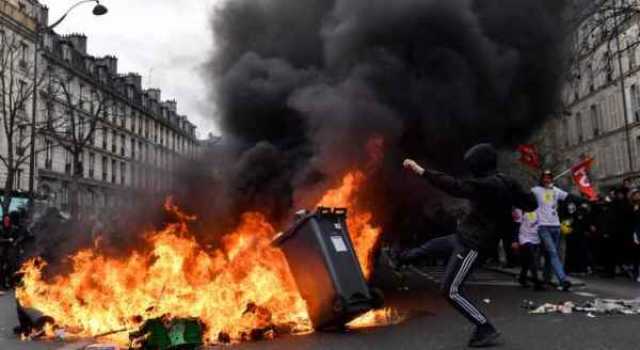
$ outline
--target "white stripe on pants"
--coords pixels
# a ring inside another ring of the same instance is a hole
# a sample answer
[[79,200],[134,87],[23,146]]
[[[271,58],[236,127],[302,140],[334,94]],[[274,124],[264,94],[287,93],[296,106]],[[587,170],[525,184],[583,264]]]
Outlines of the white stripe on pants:
[[463,260],[453,281],[449,288],[449,298],[464,310],[468,312],[471,316],[481,324],[485,324],[487,320],[478,309],[474,306],[459,293],[459,286],[464,280],[478,255],[477,251],[471,249]]

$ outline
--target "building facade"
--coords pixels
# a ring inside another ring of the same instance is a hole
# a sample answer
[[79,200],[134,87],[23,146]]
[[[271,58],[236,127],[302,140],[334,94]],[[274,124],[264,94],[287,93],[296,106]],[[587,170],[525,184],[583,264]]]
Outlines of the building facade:
[[[11,171],[13,175],[13,180],[8,190],[18,196],[27,197],[29,188],[29,142],[31,135],[30,121],[31,117],[31,99],[22,102],[19,110],[14,110],[15,105],[25,87],[30,85],[33,80],[32,73],[33,61],[36,38],[36,31],[39,22],[46,21],[48,11],[36,1],[0,0],[0,64],[4,73],[0,76],[4,83],[0,89],[0,102],[6,107],[0,114],[0,197],[5,194],[6,181]],[[13,134],[12,140],[9,140],[9,134]],[[9,160],[10,152],[13,160]]]
[[587,18],[581,22],[574,34],[574,43],[571,52],[576,61],[564,86],[563,97],[565,111],[556,117],[553,121],[552,127],[547,129],[547,137],[554,138],[556,152],[555,157],[567,168],[582,157],[591,156],[595,158],[596,162],[591,174],[594,183],[603,191],[620,185],[623,179],[632,179],[638,186],[640,182],[640,19],[638,15],[618,17],[596,10]]
[[[183,115],[179,115],[176,100],[163,100],[160,89],[143,88],[141,76],[135,73],[122,74],[118,70],[118,60],[116,56],[95,57],[87,52],[87,37],[82,34],[61,35],[51,31],[41,34],[38,69],[42,74],[42,81],[36,95],[36,117],[37,121],[35,190],[37,197],[51,206],[58,207],[64,211],[69,209],[71,190],[77,190],[81,207],[88,212],[130,203],[133,196],[152,195],[162,196],[170,191],[175,180],[197,155],[196,127]],[[86,144],[81,145],[80,163],[73,162],[68,141],[60,138],[55,128],[47,129],[41,128],[51,117],[52,111],[58,111],[64,121],[56,128],[91,136]],[[65,91],[69,96],[68,100],[50,98],[51,72],[65,75]],[[71,109],[78,121],[94,120],[84,124],[70,123],[64,114]],[[29,175],[27,166],[21,179],[21,188],[25,190]],[[34,1],[32,6],[40,6],[40,17],[46,24],[47,10]],[[35,33],[30,41],[32,51],[35,43]],[[29,8],[22,8],[25,13],[29,13]],[[36,26],[25,26],[27,31]]]

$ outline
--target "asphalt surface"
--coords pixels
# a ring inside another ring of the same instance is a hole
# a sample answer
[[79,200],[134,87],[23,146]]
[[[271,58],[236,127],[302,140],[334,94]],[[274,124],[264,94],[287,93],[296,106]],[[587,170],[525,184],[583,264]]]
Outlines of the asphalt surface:
[[[503,335],[500,349],[536,349],[625,350],[640,349],[640,316],[600,316],[592,319],[581,313],[570,314],[530,315],[520,307],[523,300],[528,299],[539,303],[572,301],[580,302],[598,297],[634,299],[640,297],[640,285],[622,279],[610,280],[586,278],[586,286],[567,293],[551,290],[544,292],[537,292],[519,287],[509,275],[491,271],[478,271],[471,280],[466,290],[468,294],[490,318]],[[408,315],[408,319],[401,324],[389,327],[338,333],[319,332],[301,336],[290,336],[270,341],[256,342],[227,347],[236,350],[269,350],[294,349],[298,350],[343,349],[355,350],[388,349],[394,350],[453,349],[464,349],[473,328],[439,296],[436,283],[441,271],[437,269],[430,269],[423,273],[409,272],[405,283],[409,290],[400,291],[395,288],[387,292],[387,304]],[[71,343],[59,342],[21,342],[14,337],[11,331],[16,322],[13,294],[0,297],[0,350],[82,349],[88,342]],[[398,280],[388,277],[382,284],[397,284]]]

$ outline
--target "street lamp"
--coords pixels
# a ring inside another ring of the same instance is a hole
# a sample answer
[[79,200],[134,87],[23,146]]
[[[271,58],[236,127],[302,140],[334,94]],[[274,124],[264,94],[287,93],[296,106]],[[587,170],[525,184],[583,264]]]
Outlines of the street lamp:
[[32,205],[34,194],[35,171],[36,165],[35,149],[36,129],[37,100],[38,86],[37,82],[38,80],[38,56],[42,39],[41,34],[52,30],[64,21],[71,11],[82,4],[89,3],[95,3],[92,13],[96,16],[100,16],[105,14],[109,11],[104,5],[100,4],[100,0],[82,0],[73,5],[56,21],[51,25],[41,28],[38,19],[36,19],[35,42],[33,65],[34,65],[33,73],[32,112],[31,128],[30,147],[30,163],[29,186],[29,196]]

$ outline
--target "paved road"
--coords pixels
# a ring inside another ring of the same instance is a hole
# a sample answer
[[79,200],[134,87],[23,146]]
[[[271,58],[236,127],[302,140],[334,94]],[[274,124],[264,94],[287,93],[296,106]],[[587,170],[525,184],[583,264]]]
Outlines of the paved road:
[[[528,299],[538,302],[585,301],[593,296],[634,299],[640,296],[640,285],[621,280],[586,279],[587,286],[570,293],[551,291],[540,293],[518,287],[509,276],[493,272],[478,272],[468,288],[468,294],[480,304],[504,335],[501,349],[538,349],[623,350],[640,348],[640,316],[617,316],[590,318],[583,314],[559,315],[530,315],[520,308],[521,300]],[[392,327],[351,332],[346,334],[326,333],[287,337],[273,341],[238,345],[228,348],[240,350],[269,350],[294,349],[298,350],[343,349],[355,350],[388,349],[397,350],[452,349],[464,349],[472,328],[444,302],[437,292],[436,285],[427,276],[437,280],[439,271],[435,269],[421,275],[412,273],[407,280],[408,291],[393,291],[387,294],[388,304],[412,315],[410,319],[399,325]],[[23,350],[59,349],[64,346],[70,350],[79,349],[78,344],[48,343],[21,343],[11,335],[11,328],[15,323],[12,295],[0,297],[0,350]],[[491,299],[485,304],[484,299]]]

